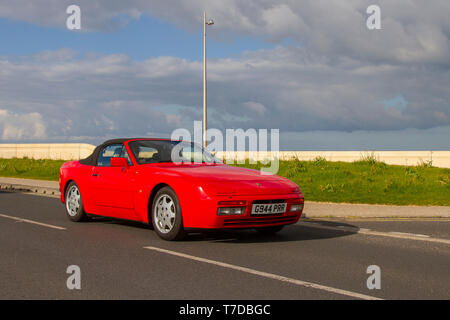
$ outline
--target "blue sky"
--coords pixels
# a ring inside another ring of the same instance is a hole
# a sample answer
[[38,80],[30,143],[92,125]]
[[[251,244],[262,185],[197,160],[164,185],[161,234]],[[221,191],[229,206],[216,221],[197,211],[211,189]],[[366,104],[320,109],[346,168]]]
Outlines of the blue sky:
[[[0,18],[0,37],[5,45],[0,47],[0,55],[12,55],[27,56],[39,53],[45,50],[57,50],[63,48],[71,48],[81,56],[90,53],[105,54],[126,54],[137,60],[144,60],[150,57],[167,56],[174,56],[191,60],[198,60],[203,59],[203,36],[200,24],[197,33],[182,29],[173,24],[146,15],[137,20],[128,20],[125,26],[113,31],[96,31],[92,32],[74,31],[63,28],[42,26],[20,21],[16,21]],[[260,49],[270,49],[280,45],[265,40],[263,36],[229,36],[215,32],[214,26],[209,26],[208,31],[208,50],[207,54],[209,58],[238,57],[243,51],[252,51]]]
[[210,128],[280,129],[281,149],[339,150],[392,149],[450,149],[450,22],[448,15],[450,4],[449,0],[435,0],[432,5],[422,6],[421,0],[375,0],[381,8],[382,30],[368,30],[366,8],[372,1],[358,0],[348,2],[290,1],[151,0],[77,0],[82,12],[81,31],[68,31],[66,25],[68,0],[0,0],[0,142],[25,142],[70,141],[100,143],[104,139],[121,136],[151,136],[168,137],[177,127],[192,130],[194,121],[202,119],[202,11],[206,10],[216,23],[208,29],[208,122]]

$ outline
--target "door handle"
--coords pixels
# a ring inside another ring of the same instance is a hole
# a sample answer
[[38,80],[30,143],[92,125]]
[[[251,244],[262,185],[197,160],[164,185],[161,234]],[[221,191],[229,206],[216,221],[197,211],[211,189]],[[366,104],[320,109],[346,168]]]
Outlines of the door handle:
[[97,173],[93,173],[92,176],[93,176],[97,177],[101,175]]

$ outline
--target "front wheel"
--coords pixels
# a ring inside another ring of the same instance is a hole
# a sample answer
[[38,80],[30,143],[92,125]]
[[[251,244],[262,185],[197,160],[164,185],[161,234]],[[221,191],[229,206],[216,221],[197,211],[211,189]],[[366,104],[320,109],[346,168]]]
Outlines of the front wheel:
[[157,193],[154,199],[152,207],[152,222],[155,230],[159,237],[165,240],[182,240],[186,235],[184,231],[180,204],[177,196],[173,189],[169,187],[162,187]]
[[66,211],[69,219],[76,222],[88,220],[87,215],[84,209],[83,202],[81,196],[80,190],[77,184],[73,181],[68,185],[65,197],[65,201]]
[[268,235],[277,233],[278,232],[282,230],[284,226],[280,225],[282,226],[277,226],[263,227],[255,228],[255,230],[262,234]]

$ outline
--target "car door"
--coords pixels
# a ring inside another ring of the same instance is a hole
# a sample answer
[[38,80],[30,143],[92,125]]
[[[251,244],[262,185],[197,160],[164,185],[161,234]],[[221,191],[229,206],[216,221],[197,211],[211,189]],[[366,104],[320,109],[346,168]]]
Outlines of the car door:
[[[100,215],[135,220],[136,216],[134,212],[135,173],[135,169],[130,160],[127,150],[123,144],[113,144],[103,148],[100,152],[99,156],[97,160],[97,165],[92,170],[91,181],[93,201]],[[122,157],[127,158],[130,167],[112,167],[110,163],[113,157]]]

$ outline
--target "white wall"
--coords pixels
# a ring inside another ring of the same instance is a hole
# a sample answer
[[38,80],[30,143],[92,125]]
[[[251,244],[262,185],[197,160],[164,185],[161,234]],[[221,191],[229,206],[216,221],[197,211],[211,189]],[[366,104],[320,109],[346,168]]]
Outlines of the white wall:
[[[450,151],[280,151],[279,153],[263,152],[227,152],[226,156],[236,160],[248,158],[256,160],[271,159],[277,157],[282,160],[298,159],[301,160],[313,160],[318,157],[322,157],[329,161],[336,161],[351,162],[359,160],[366,157],[374,157],[378,160],[388,164],[403,165],[416,165],[422,163],[427,163],[431,161],[432,165],[437,167],[450,168]],[[220,158],[224,158],[224,152],[217,152],[216,156]]]
[[[296,159],[305,160],[313,160],[318,157],[322,157],[330,161],[339,161],[352,162],[368,156],[374,156],[377,160],[382,161],[388,164],[407,165],[415,165],[424,162],[432,161],[433,166],[439,167],[450,168],[450,151],[280,151],[279,153],[263,152],[229,152],[225,155],[230,158],[239,159],[247,158],[259,160],[277,158],[284,160]],[[0,144],[0,158],[21,158],[26,157],[36,159],[51,159],[76,160],[84,158],[91,154],[95,146],[88,144],[82,144],[74,143],[72,144]],[[224,158],[224,152],[216,152],[217,157]]]
[[72,143],[74,144],[0,144],[0,158],[22,158],[26,157],[36,159],[70,160],[76,160],[84,158],[91,154],[95,147],[95,146],[88,144]]

